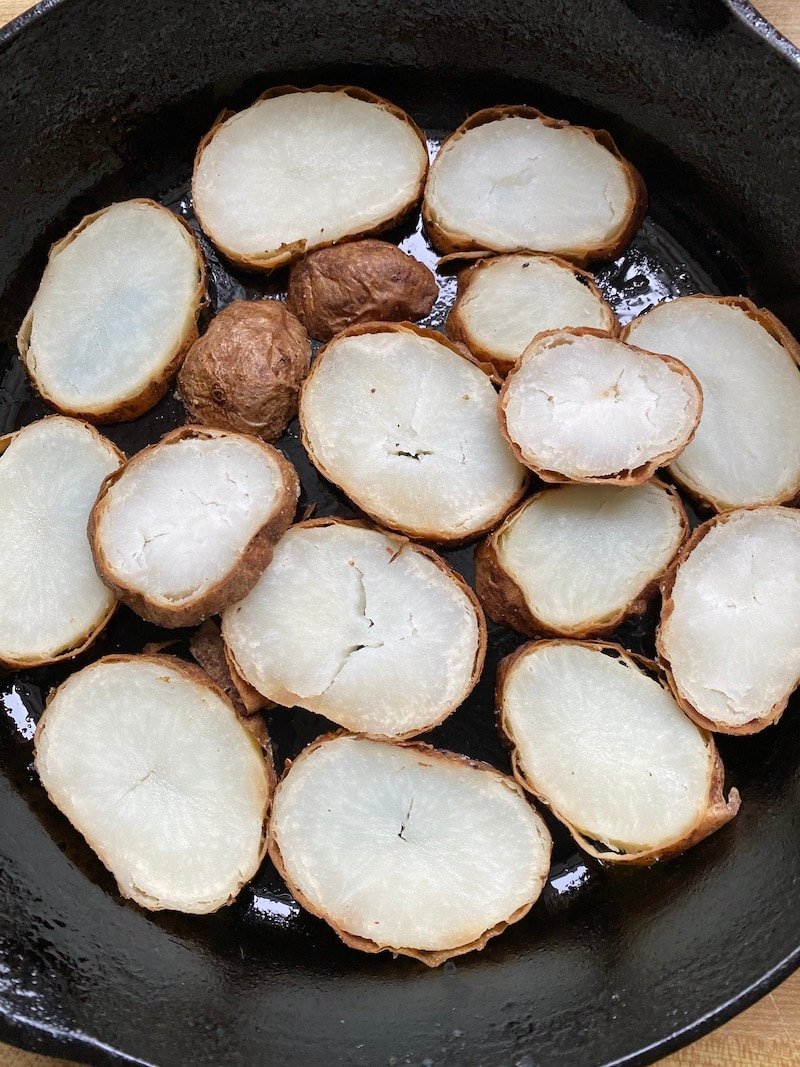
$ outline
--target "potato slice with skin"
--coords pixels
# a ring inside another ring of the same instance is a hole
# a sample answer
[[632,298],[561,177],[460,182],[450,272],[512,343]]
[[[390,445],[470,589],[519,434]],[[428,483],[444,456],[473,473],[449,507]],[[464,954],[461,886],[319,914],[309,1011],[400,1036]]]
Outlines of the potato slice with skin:
[[61,412],[97,423],[131,420],[146,411],[164,396],[189,347],[197,337],[197,318],[205,300],[205,264],[197,242],[185,221],[152,200],[137,199],[114,204],[83,219],[67,236],[53,246],[37,294],[23,322],[17,340],[20,355],[33,384],[45,401]]
[[478,680],[485,656],[486,628],[480,604],[467,584],[434,553],[405,539],[344,520],[321,518],[294,525],[279,541],[271,562],[247,597],[224,612],[223,635],[238,672],[263,695],[285,707],[300,706],[324,716],[354,732],[402,739],[434,728],[465,700]]
[[501,727],[511,744],[515,775],[523,786],[550,808],[586,852],[609,863],[650,864],[688,849],[733,818],[739,807],[739,793],[732,788],[726,802],[723,795],[724,769],[712,737],[683,714],[668,689],[651,675],[655,666],[614,644],[559,640],[528,643],[501,662],[498,674],[497,703]]
[[607,482],[634,486],[648,480],[658,467],[677,456],[691,439],[702,412],[702,392],[692,372],[676,359],[645,352],[598,330],[580,328],[543,333],[533,341],[506,379],[500,392],[499,407],[500,427],[519,459],[546,481]]
[[169,627],[194,625],[245,596],[271,557],[273,545],[292,522],[300,487],[294,468],[276,449],[255,437],[202,427],[184,426],[163,437],[162,441],[138,453],[124,468],[106,480],[90,516],[89,534],[98,574],[120,599],[147,620]]
[[704,392],[704,411],[694,439],[684,452],[670,464],[670,473],[680,485],[718,511],[758,504],[777,504],[794,501],[800,493],[800,423],[796,417],[800,404],[800,346],[784,325],[769,312],[744,298],[697,295],[668,301],[651,308],[628,325],[623,337],[642,348],[679,357],[696,375]]
[[449,544],[466,543],[495,526],[522,496],[528,479],[496,427],[497,396],[491,382],[466,353],[438,333],[408,324],[375,323],[352,327],[336,336],[320,353],[301,391],[300,418],[303,442],[314,466],[378,523],[420,539]]
[[0,666],[16,670],[70,658],[87,648],[104,628],[116,606],[116,599],[96,574],[86,530],[89,513],[105,477],[125,463],[122,453],[88,424],[60,416],[51,416],[0,439],[0,574]]
[[453,340],[463,342],[476,357],[491,363],[502,377],[513,367],[536,335],[556,329],[587,326],[615,334],[619,327],[613,311],[606,302],[591,275],[559,257],[537,253],[520,252],[516,254],[483,259],[459,274],[457,299],[446,320],[446,332]]
[[662,583],[663,608],[657,638],[658,654],[677,699],[684,711],[702,726],[723,733],[744,735],[757,732],[778,721],[800,679],[800,512],[790,508],[767,506],[729,512],[698,527]]
[[443,253],[483,250],[503,253],[524,250],[551,252],[579,262],[615,257],[626,247],[641,224],[646,205],[646,191],[640,174],[620,153],[609,134],[545,116],[533,107],[509,106],[489,108],[472,115],[443,143],[432,165],[424,193],[423,214],[426,231],[437,250]]
[[543,491],[523,503],[476,551],[476,587],[480,600],[490,617],[531,636],[557,636],[580,637],[610,633],[627,618],[642,614],[658,588],[658,583],[688,535],[688,519],[677,492],[655,479],[640,486],[590,485],[566,485]]
[[107,656],[68,678],[51,696],[35,737],[35,768],[51,800],[76,827],[116,879],[121,894],[150,910],[166,909],[198,914],[211,912],[231,902],[257,870],[265,852],[265,823],[272,787],[269,768],[258,745],[240,721],[232,704],[199,668],[166,655],[121,656]]
[[304,907],[330,924],[346,945],[368,952],[388,951],[417,958],[432,968],[452,957],[484,947],[488,940],[525,916],[541,892],[549,872],[551,841],[545,825],[514,781],[489,766],[419,743],[389,743],[343,735],[328,735],[306,748],[285,773],[276,790],[269,827],[269,854],[295,897]]
[[428,167],[427,140],[405,111],[366,90],[350,86],[316,86],[306,90],[286,85],[269,90],[250,107],[238,113],[224,112],[201,142],[196,155],[192,184],[193,203],[204,232],[233,263],[255,270],[271,270],[311,250],[391,228],[416,205],[421,195]]

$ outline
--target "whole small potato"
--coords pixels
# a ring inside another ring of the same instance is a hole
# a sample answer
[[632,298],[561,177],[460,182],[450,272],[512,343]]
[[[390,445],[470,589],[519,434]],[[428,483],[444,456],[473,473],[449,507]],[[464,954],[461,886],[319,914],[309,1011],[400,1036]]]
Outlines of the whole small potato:
[[306,331],[294,315],[281,303],[271,300],[235,301],[223,309],[212,321],[205,334],[191,346],[178,376],[178,389],[190,422],[257,435],[272,442],[282,435],[291,419],[296,415],[300,385],[308,373],[310,364],[310,345]]
[[314,251],[291,266],[288,285],[287,306],[305,326],[311,336],[324,342],[349,325],[371,321],[391,321],[418,320],[429,313],[438,295],[438,288],[432,272],[423,264],[388,242],[376,240],[360,240]]

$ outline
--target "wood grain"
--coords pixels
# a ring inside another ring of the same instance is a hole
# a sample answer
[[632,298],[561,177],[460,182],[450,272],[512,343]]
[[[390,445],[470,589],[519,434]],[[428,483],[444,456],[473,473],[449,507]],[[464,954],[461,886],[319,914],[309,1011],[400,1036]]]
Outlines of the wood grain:
[[[800,1067],[800,971],[772,993],[718,1030],[690,1046],[661,1061],[660,1067]],[[787,37],[800,43],[800,0],[761,0],[757,5],[762,14],[777,26]],[[55,1061],[0,1044],[0,1067],[66,1067],[63,1061]],[[28,3],[17,0],[0,0],[0,26],[28,8]]]

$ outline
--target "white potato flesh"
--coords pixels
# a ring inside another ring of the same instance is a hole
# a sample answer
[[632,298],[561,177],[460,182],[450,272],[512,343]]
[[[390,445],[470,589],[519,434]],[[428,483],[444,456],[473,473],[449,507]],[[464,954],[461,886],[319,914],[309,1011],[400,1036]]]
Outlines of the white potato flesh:
[[87,535],[88,517],[104,478],[120,466],[122,459],[112,445],[85,424],[56,415],[25,427],[10,441],[0,461],[0,661],[20,663],[50,660],[82,644],[111,611],[116,599],[97,576]]
[[256,872],[262,856],[269,781],[263,755],[231,706],[214,688],[184,674],[161,659],[128,657],[100,661],[71,676],[57,691],[45,713],[36,742],[36,768],[49,797],[83,835],[115,877],[122,892],[145,907],[199,913],[212,911],[227,903]]
[[584,326],[606,330],[613,321],[607,304],[571,268],[545,257],[516,255],[498,257],[483,264],[470,275],[468,284],[457,305],[467,344],[473,346],[476,352],[489,355],[499,363],[514,364],[537,334],[554,329]]
[[623,228],[633,209],[632,186],[623,164],[610,151],[578,127],[555,128],[536,118],[513,116],[487,122],[444,144],[432,166],[425,192],[426,211],[446,232],[466,237],[479,246],[502,252],[523,249],[580,254],[586,249],[601,248]]
[[300,419],[311,458],[323,472],[377,520],[410,533],[423,533],[434,539],[469,538],[500,518],[520,494],[526,475],[499,431],[496,415],[497,395],[486,375],[474,364],[433,339],[402,330],[359,334],[332,340],[307,381],[301,397]]
[[133,201],[114,204],[92,221],[72,240],[51,255],[30,312],[30,340],[25,362],[38,389],[63,410],[99,414],[141,394],[151,382],[160,378],[180,350],[192,330],[201,297],[199,252],[192,237],[173,214],[152,204]]
[[256,441],[239,435],[223,435],[206,438],[190,437],[162,444],[135,460],[108,490],[97,517],[96,544],[115,580],[158,604],[177,607],[199,597],[233,571],[247,545],[272,514],[285,487],[279,466]]
[[415,546],[375,531],[339,523],[322,527],[299,526],[288,531],[276,547],[272,560],[247,598],[225,611],[222,634],[244,678],[265,696],[285,706],[299,705],[356,732],[390,736],[408,735],[428,729],[456,707],[471,690],[481,634],[476,606],[458,582]]
[[532,614],[545,625],[559,631],[581,630],[603,624],[625,612],[648,586],[660,576],[680,547],[684,529],[681,507],[666,488],[648,482],[640,486],[625,487],[610,485],[568,485],[537,494],[497,535],[495,545],[500,564],[522,592]]
[[515,745],[518,762],[533,791],[547,801],[555,813],[588,838],[607,844],[617,851],[634,853],[666,846],[680,840],[700,823],[709,805],[714,754],[700,730],[682,712],[669,691],[630,662],[583,645],[564,641],[533,645],[513,665],[505,681],[501,713],[505,729]]
[[235,255],[257,257],[277,252],[281,246],[303,241],[308,248],[331,243],[345,236],[376,229],[414,204],[427,162],[427,151],[412,126],[381,106],[338,92],[297,92],[263,100],[225,120],[200,153],[193,180],[194,207],[205,231],[222,247]]
[[518,445],[524,461],[539,470],[553,472],[572,479],[609,477],[636,470],[670,456],[685,445],[697,421],[702,399],[696,385],[687,373],[611,338],[565,333],[549,337],[517,366],[506,385],[505,414],[508,437]]
[[340,930],[387,947],[443,952],[465,946],[537,899],[549,867],[550,843],[541,819],[509,781],[498,774],[421,750],[342,736],[319,745],[294,763],[276,791],[270,829],[272,840],[278,845],[287,878],[313,909]]
[[800,677],[800,512],[789,508],[771,507],[731,513],[730,520],[714,525],[678,567],[670,598],[671,610],[665,610],[659,638],[660,649],[668,661],[677,691],[705,718],[724,727],[736,727],[766,716],[795,688]]
[[742,308],[705,299],[684,298],[660,304],[630,324],[628,338],[639,347],[679,357],[696,375],[703,389],[704,409],[695,437],[670,468],[680,481],[721,509],[780,501],[793,497],[800,487],[800,371],[788,351]]

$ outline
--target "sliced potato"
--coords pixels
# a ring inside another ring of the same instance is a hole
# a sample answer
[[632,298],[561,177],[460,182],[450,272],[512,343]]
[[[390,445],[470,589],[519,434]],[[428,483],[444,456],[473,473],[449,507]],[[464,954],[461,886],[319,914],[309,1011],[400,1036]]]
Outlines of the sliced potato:
[[434,553],[399,537],[342,520],[322,518],[292,526],[277,545],[271,562],[247,597],[225,611],[222,634],[238,671],[259,693],[285,707],[301,706],[355,732],[396,738],[413,736],[433,728],[461,704],[475,686],[485,659],[486,627],[480,606],[467,584]]
[[271,703],[245,681],[231,666],[219,626],[213,619],[207,619],[194,633],[190,641],[190,651],[192,656],[211,679],[231,701],[239,714],[246,718],[251,717]]
[[107,656],[68,678],[52,695],[35,734],[35,767],[51,800],[76,827],[116,879],[122,895],[151,910],[167,909],[199,914],[214,911],[233,900],[245,883],[256,873],[264,853],[266,815],[271,792],[270,771],[257,744],[239,720],[231,703],[199,668],[168,656]]
[[670,692],[649,673],[647,663],[614,644],[565,641],[530,642],[501,663],[498,678],[498,704],[501,727],[513,747],[514,771],[524,787],[544,802],[568,828],[582,848],[605,862],[648,864],[686,850],[730,820],[739,809],[739,794],[732,788],[726,802],[723,795],[724,769],[712,738],[682,713]]
[[73,656],[87,648],[105,626],[116,607],[116,597],[102,583],[95,570],[86,530],[89,514],[103,480],[122,465],[124,457],[114,445],[85,423],[53,415],[0,439],[0,665],[13,669],[36,666]]
[[192,182],[193,206],[206,234],[231,261],[251,269],[273,269],[315,248],[390,228],[415,206],[421,195],[428,167],[427,143],[421,131],[403,111],[381,98],[357,87],[325,86],[303,89],[287,86],[270,90],[243,112],[223,113],[198,147]]
[[768,506],[731,512],[711,520],[697,529],[665,579],[662,586],[663,606],[656,646],[674,692],[682,708],[701,725],[722,733],[751,734],[779,720],[800,678],[800,512],[790,508]]
[[201,427],[185,426],[170,433],[157,444],[143,450],[121,470],[106,480],[90,516],[89,533],[97,569],[104,582],[144,619],[169,627],[194,625],[246,595],[271,557],[273,545],[292,522],[300,487],[293,467],[277,450],[257,438]]
[[333,339],[319,355],[301,392],[300,417],[303,441],[312,462],[324,476],[337,485],[364,511],[381,524],[419,538],[444,543],[466,542],[496,525],[524,493],[527,475],[498,431],[496,416],[497,395],[488,378],[465,354],[437,333],[407,324],[374,323],[350,328]]
[[500,375],[505,375],[517,362],[534,337],[540,333],[556,329],[585,326],[615,333],[618,327],[614,313],[603,297],[590,274],[555,256],[523,252],[481,260],[459,274],[457,297],[446,323],[447,334],[454,340],[463,342],[475,356],[492,364]]
[[690,296],[659,304],[629,324],[624,337],[640,347],[679,358],[696,374],[704,392],[704,410],[696,435],[684,452],[670,466],[671,475],[685,488],[720,511],[742,506],[793,501],[800,493],[800,368],[800,345],[772,314],[741,297]]
[[451,957],[479,948],[526,914],[546,884],[552,843],[545,825],[513,781],[492,768],[420,743],[393,744],[349,736],[328,736],[305,749],[282,778],[275,795],[269,831],[269,854],[299,903],[328,922],[347,945],[368,952],[391,951],[436,966]]
[[546,481],[610,482],[626,485],[640,484],[650,478],[656,469],[679,454],[691,439],[700,418],[703,403],[700,387],[691,372],[677,359],[642,351],[592,328],[553,331],[534,340],[508,376],[500,393],[499,412],[501,429],[521,461]]
[[640,225],[647,201],[643,181],[633,166],[621,156],[611,137],[604,131],[592,130],[545,116],[533,107],[505,105],[473,113],[443,144],[432,165],[425,189],[423,211],[426,230],[436,248],[443,253],[477,250],[508,252],[531,250],[553,252],[578,261],[615,257],[626,247]]
[[151,200],[138,199],[115,204],[83,219],[65,238],[53,246],[37,293],[18,334],[18,350],[35,388],[49,404],[60,411],[98,423],[129,420],[149,409],[164,395],[185,354],[197,335],[197,318],[205,297],[205,269],[201,251],[189,227],[170,211]]
[[643,613],[665,571],[686,538],[689,522],[676,491],[654,480],[639,486],[593,485],[566,485],[540,492],[525,502],[480,546],[476,554],[476,586],[479,598],[490,617],[532,636],[550,635],[576,637],[610,633],[626,618]]

